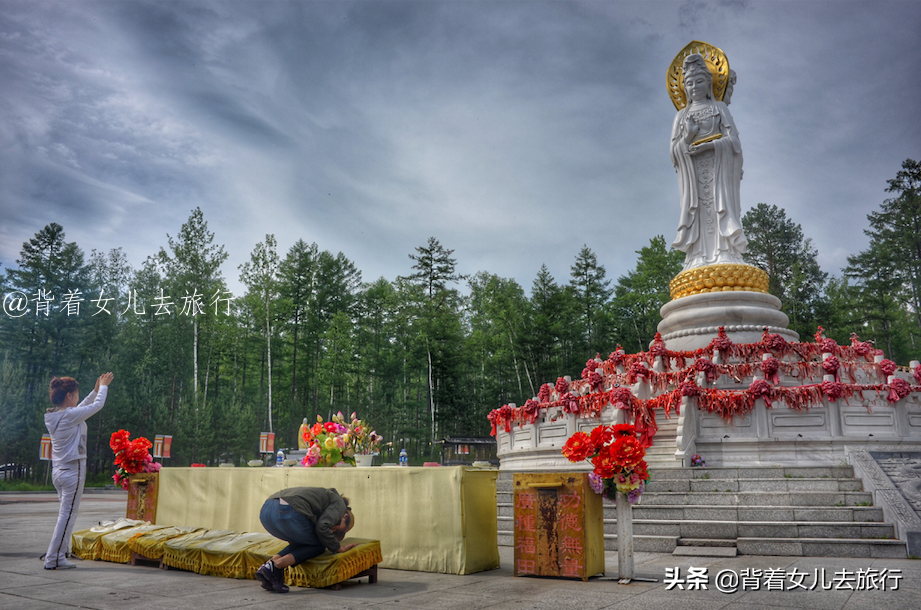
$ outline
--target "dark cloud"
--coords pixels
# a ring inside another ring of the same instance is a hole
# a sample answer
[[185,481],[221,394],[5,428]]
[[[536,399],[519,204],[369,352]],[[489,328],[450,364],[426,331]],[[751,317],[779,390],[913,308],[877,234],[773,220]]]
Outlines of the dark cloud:
[[615,278],[631,270],[638,250],[659,233],[672,240],[677,220],[677,184],[666,151],[674,110],[665,93],[664,73],[674,54],[693,38],[723,47],[740,76],[731,107],[745,146],[744,207],[763,201],[783,207],[815,242],[826,270],[835,273],[864,243],[865,216],[885,198],[884,187],[906,157],[919,158],[917,42],[921,5],[911,2],[395,2],[137,2],[0,2],[0,263],[15,260],[22,243],[49,222],[60,222],[84,250],[123,247],[134,265],[158,250],[198,205],[230,256],[223,273],[236,285],[237,267],[266,233],[275,233],[282,252],[300,238],[352,258],[368,280],[408,272],[407,254],[433,234],[454,252],[464,273],[484,270],[517,279],[527,290],[543,262],[559,281],[566,281],[573,258],[584,242]]

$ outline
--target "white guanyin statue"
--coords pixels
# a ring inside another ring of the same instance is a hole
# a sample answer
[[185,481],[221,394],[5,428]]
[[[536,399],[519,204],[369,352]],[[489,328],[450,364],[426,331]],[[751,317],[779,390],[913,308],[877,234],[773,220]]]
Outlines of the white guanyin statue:
[[678,175],[680,196],[680,219],[676,238],[671,246],[686,253],[684,270],[706,265],[728,263],[744,263],[741,255],[747,251],[747,240],[744,235],[741,221],[740,182],[742,175],[742,149],[738,132],[726,103],[719,100],[731,94],[735,73],[728,70],[728,63],[720,50],[718,61],[725,63],[719,97],[715,94],[714,75],[701,53],[691,53],[684,57],[680,72],[673,66],[675,76],[670,84],[670,92],[677,107],[686,100],[686,105],[680,108],[674,120],[671,138],[671,159]]

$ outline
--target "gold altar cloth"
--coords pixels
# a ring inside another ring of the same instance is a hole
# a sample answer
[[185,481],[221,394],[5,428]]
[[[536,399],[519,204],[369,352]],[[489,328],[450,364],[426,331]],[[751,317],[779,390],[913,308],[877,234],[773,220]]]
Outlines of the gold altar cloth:
[[202,547],[212,542],[223,539],[231,539],[239,533],[227,529],[218,530],[210,530],[204,529],[170,539],[163,546],[164,552],[162,558],[163,565],[197,573],[201,570]]
[[72,544],[71,549],[73,554],[85,560],[97,560],[102,558],[102,537],[108,534],[125,529],[135,530],[150,523],[136,520],[120,519],[112,522],[101,523],[89,529],[73,532],[71,539]]
[[165,524],[263,533],[258,514],[266,498],[280,489],[299,486],[331,487],[350,499],[356,523],[350,535],[380,541],[383,559],[379,567],[386,568],[460,574],[467,574],[499,567],[496,512],[496,471],[453,467],[376,467],[372,468],[163,468],[160,472],[157,522]]
[[346,537],[343,544],[356,543],[357,547],[343,553],[332,553],[328,551],[317,557],[300,564],[293,568],[286,570],[286,584],[307,587],[321,588],[330,586],[348,579],[380,563],[383,558],[379,541]]
[[117,563],[127,563],[131,561],[132,551],[129,545],[131,539],[145,534],[166,528],[166,526],[145,524],[137,527],[121,529],[104,535],[99,539],[100,545],[100,552],[98,558],[105,561]]
[[200,552],[201,563],[199,573],[205,575],[212,575],[233,578],[254,578],[255,572],[268,558],[272,557],[275,553],[268,554],[261,562],[256,563],[246,553],[247,549],[257,548],[261,551],[267,548],[274,548],[276,552],[282,548],[279,541],[267,533],[248,533],[234,532],[233,534],[213,541],[201,547]]
[[164,551],[164,545],[167,541],[177,537],[199,531],[203,531],[199,528],[187,528],[167,526],[163,526],[163,529],[147,532],[142,536],[133,537],[127,541],[130,550],[148,559],[159,559],[163,557]]

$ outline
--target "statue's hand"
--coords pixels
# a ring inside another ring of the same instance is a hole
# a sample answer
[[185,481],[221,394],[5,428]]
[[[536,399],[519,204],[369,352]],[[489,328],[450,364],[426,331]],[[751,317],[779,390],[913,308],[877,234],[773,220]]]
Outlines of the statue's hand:
[[685,141],[688,146],[694,141],[699,130],[699,125],[692,117],[688,116],[686,120],[686,132]]
[[692,156],[715,148],[715,143],[712,141],[708,142],[689,147],[689,152]]

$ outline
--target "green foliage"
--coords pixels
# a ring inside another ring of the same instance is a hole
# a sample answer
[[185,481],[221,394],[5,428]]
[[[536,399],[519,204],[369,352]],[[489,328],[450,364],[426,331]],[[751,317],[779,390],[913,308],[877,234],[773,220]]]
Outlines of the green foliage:
[[849,257],[845,274],[854,280],[853,301],[860,334],[865,338],[873,339],[892,357],[904,362],[916,355],[914,351],[915,340],[921,333],[921,231],[921,163],[908,158],[894,179],[889,180],[887,191],[897,193],[896,197],[883,202],[879,210],[868,214],[870,228],[864,231],[870,238],[870,245],[866,250]]
[[572,296],[578,305],[577,315],[569,318],[580,333],[582,341],[576,347],[584,355],[581,359],[584,365],[585,354],[603,351],[608,347],[605,335],[607,324],[605,306],[613,293],[610,287],[611,280],[605,279],[606,271],[603,265],[598,264],[597,257],[587,245],[584,244],[571,268],[570,286],[572,290]]
[[822,321],[817,319],[815,313],[827,275],[820,267],[817,260],[818,252],[813,246],[811,239],[805,237],[800,225],[787,218],[785,211],[777,206],[760,203],[745,213],[742,219],[744,230],[749,241],[747,254],[743,255],[746,262],[759,267],[769,274],[769,292],[782,300],[783,310],[790,318],[790,328],[804,337],[810,336]]
[[670,300],[669,282],[681,271],[685,253],[667,248],[664,237],[660,235],[653,238],[648,246],[638,251],[639,257],[636,269],[619,278],[615,291],[615,298],[611,305],[620,342],[628,350],[644,351],[654,338],[660,318],[659,309]]
[[15,480],[9,481],[0,479],[0,492],[30,492],[45,491],[52,492],[56,489],[52,485],[48,485],[20,480]]

